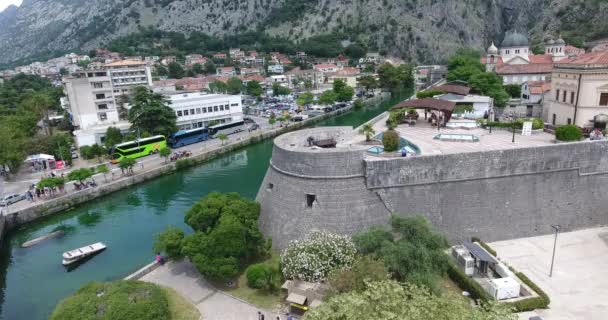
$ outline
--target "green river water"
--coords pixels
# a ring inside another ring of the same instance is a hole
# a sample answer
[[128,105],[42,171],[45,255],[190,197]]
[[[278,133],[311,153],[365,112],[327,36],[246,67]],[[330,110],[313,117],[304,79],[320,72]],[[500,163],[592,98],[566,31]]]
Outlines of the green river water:
[[[38,320],[47,319],[57,302],[64,298],[89,281],[105,281],[123,278],[154,259],[152,248],[154,236],[171,224],[189,230],[183,221],[184,212],[195,202],[211,191],[236,192],[250,198],[254,198],[267,169],[272,150],[272,142],[269,140],[231,153],[204,164],[147,182],[95,200],[69,211],[20,228],[8,234],[0,249],[0,320]],[[67,272],[61,263],[61,254],[65,251],[99,241],[104,242],[109,248],[71,272]],[[321,122],[318,126],[338,126],[343,125],[358,126],[387,109],[393,101],[388,101],[380,105],[372,106]],[[20,244],[27,240],[47,234],[59,226],[68,227],[66,235],[29,248],[20,248]]]

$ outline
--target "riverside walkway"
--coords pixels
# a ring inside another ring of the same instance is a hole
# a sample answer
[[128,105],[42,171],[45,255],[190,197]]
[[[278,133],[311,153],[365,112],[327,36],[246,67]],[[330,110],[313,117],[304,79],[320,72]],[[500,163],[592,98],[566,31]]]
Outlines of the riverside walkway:
[[265,319],[272,320],[276,319],[277,314],[266,310],[262,310],[244,301],[231,296],[215,288],[204,279],[191,263],[185,259],[178,262],[170,261],[140,278],[139,280],[169,287],[175,290],[194,304],[200,312],[204,320],[257,320],[257,312],[260,311],[264,313]]

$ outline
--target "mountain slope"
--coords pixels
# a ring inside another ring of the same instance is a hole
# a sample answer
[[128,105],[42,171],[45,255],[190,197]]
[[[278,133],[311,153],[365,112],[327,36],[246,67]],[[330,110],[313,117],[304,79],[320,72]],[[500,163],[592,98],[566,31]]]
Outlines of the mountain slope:
[[187,32],[195,30],[217,35],[257,29],[299,41],[313,35],[339,31],[370,47],[420,62],[441,62],[459,47],[470,46],[481,49],[491,40],[498,41],[506,30],[513,29],[530,33],[534,43],[540,43],[546,35],[557,36],[561,31],[568,40],[578,42],[608,35],[608,2],[601,0],[341,0],[84,0],[25,0],[19,8],[12,7],[0,13],[0,64],[43,55],[55,55],[65,51],[79,49],[86,50],[104,45],[112,39],[137,31],[140,26],[152,26],[162,30]]

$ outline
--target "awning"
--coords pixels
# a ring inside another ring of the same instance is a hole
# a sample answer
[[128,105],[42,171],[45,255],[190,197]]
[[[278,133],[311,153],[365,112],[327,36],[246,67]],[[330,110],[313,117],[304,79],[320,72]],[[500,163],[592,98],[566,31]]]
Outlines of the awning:
[[415,99],[404,101],[398,104],[391,108],[393,110],[408,108],[421,108],[419,109],[425,108],[437,110],[442,111],[451,112],[454,108],[457,103],[449,101],[439,99],[429,98],[425,98],[423,99]]
[[305,305],[306,299],[306,297],[305,296],[294,293],[290,293],[287,298],[286,301],[292,303],[298,304],[301,305]]
[[36,155],[31,155],[26,158],[25,161],[28,162],[44,160],[45,161],[51,160],[55,160],[54,156],[46,154],[34,154]]

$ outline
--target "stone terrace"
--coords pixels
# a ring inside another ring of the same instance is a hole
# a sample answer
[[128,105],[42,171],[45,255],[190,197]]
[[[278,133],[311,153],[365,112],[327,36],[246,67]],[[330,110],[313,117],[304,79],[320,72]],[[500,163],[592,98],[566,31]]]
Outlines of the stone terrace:
[[[554,144],[554,135],[543,132],[534,133],[530,136],[524,136],[516,132],[515,139],[515,143],[512,143],[512,132],[505,130],[493,130],[491,135],[488,130],[479,128],[471,129],[442,128],[438,131],[436,127],[432,127],[424,118],[424,114],[422,111],[420,118],[415,126],[410,126],[406,124],[400,124],[396,129],[399,133],[401,137],[406,139],[420,148],[422,155],[450,154],[459,153],[510,149],[542,146]],[[479,142],[443,141],[432,139],[440,133],[472,134],[479,138]],[[388,129],[385,124],[388,117],[388,112],[380,119],[374,124],[374,128],[377,134]],[[363,135],[357,135],[352,143],[362,141],[365,139]]]

